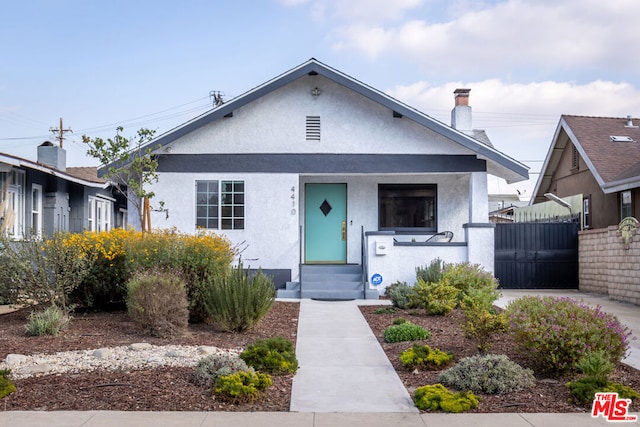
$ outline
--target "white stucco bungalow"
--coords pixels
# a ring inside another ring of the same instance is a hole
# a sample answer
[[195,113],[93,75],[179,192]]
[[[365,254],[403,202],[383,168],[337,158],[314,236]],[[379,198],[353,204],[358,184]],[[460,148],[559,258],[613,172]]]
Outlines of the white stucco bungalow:
[[[199,228],[217,231],[242,247],[243,264],[271,273],[281,296],[319,298],[375,298],[393,281],[415,282],[415,267],[427,264],[437,256],[448,262],[470,261],[493,271],[494,254],[493,225],[488,222],[487,173],[515,182],[528,178],[527,167],[493,148],[470,129],[471,117],[467,90],[456,91],[459,99],[452,115],[453,126],[446,125],[313,58],[155,139],[149,144],[159,160],[159,181],[154,186],[155,200],[163,200],[168,211],[152,213],[153,228],[173,228],[193,234]],[[425,241],[443,230],[454,233],[449,242]],[[129,205],[129,222],[135,223],[137,216]]]

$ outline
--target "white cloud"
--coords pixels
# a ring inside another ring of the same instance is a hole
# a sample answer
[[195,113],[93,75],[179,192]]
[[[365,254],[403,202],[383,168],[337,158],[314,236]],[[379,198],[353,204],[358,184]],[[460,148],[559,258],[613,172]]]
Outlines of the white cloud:
[[450,125],[450,112],[454,105],[453,91],[457,88],[471,88],[470,101],[473,113],[473,128],[484,129],[497,149],[531,167],[529,181],[508,186],[502,181],[490,181],[491,193],[513,192],[517,189],[531,193],[551,143],[561,114],[613,117],[640,116],[640,90],[631,84],[597,80],[583,84],[568,82],[547,81],[526,83],[510,83],[496,78],[471,82],[453,81],[437,85],[422,81],[410,85],[393,87],[386,92],[399,100],[408,104],[445,123]]
[[[396,54],[423,65],[424,70],[456,74],[456,70],[468,73],[470,69],[476,73],[483,72],[488,75],[514,70],[526,70],[530,73],[542,73],[549,68],[580,71],[585,67],[596,69],[625,69],[640,72],[640,56],[633,53],[633,47],[640,45],[640,34],[637,30],[637,18],[640,14],[640,2],[633,0],[618,0],[611,2],[588,0],[545,1],[533,0],[509,0],[464,11],[457,2],[456,10],[461,11],[455,17],[438,22],[424,9],[419,9],[419,14],[411,14],[413,19],[382,27],[382,20],[374,23],[343,14],[353,21],[335,27],[332,35],[335,49],[360,51],[371,57],[381,57],[387,54]],[[372,34],[379,36],[369,42],[377,45],[373,50],[366,41]]]

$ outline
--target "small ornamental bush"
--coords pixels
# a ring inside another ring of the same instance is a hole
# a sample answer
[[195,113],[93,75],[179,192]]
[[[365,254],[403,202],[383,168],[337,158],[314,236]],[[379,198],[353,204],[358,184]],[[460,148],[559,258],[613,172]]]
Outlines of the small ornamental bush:
[[397,312],[398,310],[397,308],[393,307],[382,307],[375,310],[375,314],[393,314]]
[[142,272],[134,276],[127,284],[128,291],[127,300],[128,313],[132,320],[153,336],[165,337],[182,334],[188,326],[189,311],[184,280],[180,274],[175,272],[165,272],[152,270]]
[[0,399],[1,399],[11,394],[16,391],[16,388],[12,381],[8,377],[10,373],[10,370],[2,369],[4,370],[0,370]]
[[438,380],[442,383],[460,390],[470,390],[475,393],[503,394],[532,387],[535,383],[535,378],[532,371],[524,368],[512,361],[505,355],[490,355],[481,355],[465,358],[452,367],[440,373]]
[[54,305],[40,312],[32,312],[29,316],[28,322],[25,326],[25,333],[30,336],[42,336],[46,335],[53,336],[57,336],[62,330],[66,329],[70,321],[70,317],[61,309]]
[[222,376],[230,375],[238,372],[251,370],[245,362],[237,355],[225,353],[226,354],[215,354],[207,356],[199,360],[196,366],[195,373],[196,384],[204,386],[211,387],[215,385],[218,378]]
[[445,267],[445,263],[439,258],[435,258],[437,259],[432,260],[428,266],[424,266],[416,267],[416,281],[422,281],[426,283],[437,283],[441,280],[443,272]]
[[586,352],[602,350],[608,355],[610,361],[615,364],[621,361],[629,347],[630,330],[621,324],[615,316],[603,312],[601,307],[590,307],[570,298],[564,298],[528,296],[512,301],[507,307],[510,331],[519,347],[541,370],[556,373],[572,372],[577,370],[577,363]]
[[480,299],[488,310],[500,294],[498,290],[498,281],[491,273],[486,271],[478,264],[471,264],[467,262],[453,264],[447,264],[440,280],[441,284],[454,287],[459,290],[457,300],[460,303],[465,295],[470,295],[475,299]]
[[414,399],[416,407],[425,411],[436,411],[440,410],[451,413],[459,413],[473,409],[478,407],[479,400],[471,391],[454,393],[448,390],[441,384],[436,384],[432,385],[428,385],[417,388],[414,393]]
[[444,352],[439,349],[433,349],[427,345],[415,345],[400,354],[400,360],[404,367],[412,368],[424,368],[430,370],[436,370],[444,368],[453,363],[454,357],[453,353],[449,352]]
[[61,309],[65,314],[69,314],[74,308],[70,300],[70,295],[80,284],[93,263],[80,248],[68,244],[69,233],[56,232],[49,238],[42,239],[36,236],[26,236],[24,240],[18,242],[12,241],[4,233],[0,233],[0,246],[2,247],[0,261],[0,284],[10,290],[17,304],[28,306],[46,306],[54,305]]
[[508,325],[507,318],[504,312],[496,314],[493,308],[488,309],[482,300],[473,298],[472,296],[465,295],[461,304],[461,308],[465,318],[462,326],[467,338],[474,339],[478,342],[478,350],[483,353],[487,352],[492,345],[492,336],[494,333],[505,332]]
[[413,292],[413,287],[409,285],[405,282],[395,282],[386,288],[385,294],[391,299],[393,306],[402,309],[407,308],[410,300],[410,296]]
[[399,325],[408,322],[405,318],[401,317],[400,317],[393,319],[393,324],[395,325]]
[[573,400],[578,404],[589,405],[594,401],[596,393],[613,392],[617,393],[619,399],[637,400],[640,396],[637,391],[630,387],[622,384],[608,381],[603,382],[591,377],[585,377],[572,382],[566,383],[572,395]]
[[263,340],[259,340],[249,346],[240,354],[240,358],[245,361],[248,365],[259,371],[266,372],[272,374],[285,374],[289,373],[294,374],[298,368],[298,362],[291,341],[281,337],[274,337]]
[[596,393],[601,392],[617,392],[620,399],[638,399],[640,396],[633,388],[618,383],[612,382],[608,378],[616,368],[602,349],[594,352],[588,352],[578,361],[577,366],[584,376],[577,380],[566,384],[570,391],[574,399],[577,403],[587,405],[593,402]]
[[260,270],[251,276],[248,270],[244,270],[241,261],[236,268],[235,266],[228,275],[213,278],[207,295],[206,306],[209,315],[223,330],[235,332],[242,332],[251,328],[261,320],[270,310],[275,300],[276,290],[272,280]]
[[252,401],[258,398],[263,391],[268,387],[272,385],[271,375],[258,372],[250,371],[242,371],[234,374],[222,376],[217,379],[214,389],[214,393],[223,399],[235,403],[244,403]]
[[410,306],[425,309],[428,314],[435,315],[445,315],[449,313],[456,307],[457,301],[458,289],[441,282],[438,283],[424,282],[420,278],[414,288],[414,292],[410,297]]
[[413,341],[428,339],[431,335],[429,331],[418,325],[409,322],[405,322],[398,325],[393,325],[386,328],[384,332],[384,338],[386,342],[390,343],[394,342]]

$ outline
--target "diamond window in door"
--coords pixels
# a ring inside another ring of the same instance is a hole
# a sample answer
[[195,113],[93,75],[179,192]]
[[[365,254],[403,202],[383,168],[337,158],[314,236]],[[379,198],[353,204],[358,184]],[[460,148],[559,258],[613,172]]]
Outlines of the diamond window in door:
[[324,215],[325,217],[329,214],[332,209],[332,207],[329,202],[325,199],[321,205],[320,204],[320,209]]

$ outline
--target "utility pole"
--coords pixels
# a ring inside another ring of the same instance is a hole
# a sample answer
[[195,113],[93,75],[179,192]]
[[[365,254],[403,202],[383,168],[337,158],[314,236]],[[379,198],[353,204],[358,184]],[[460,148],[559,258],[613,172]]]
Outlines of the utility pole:
[[58,133],[58,136],[53,137],[59,141],[59,148],[63,148],[64,133],[68,132],[72,132],[71,128],[65,129],[63,127],[63,119],[61,118],[60,117],[59,128],[50,127],[49,131],[54,133]]

